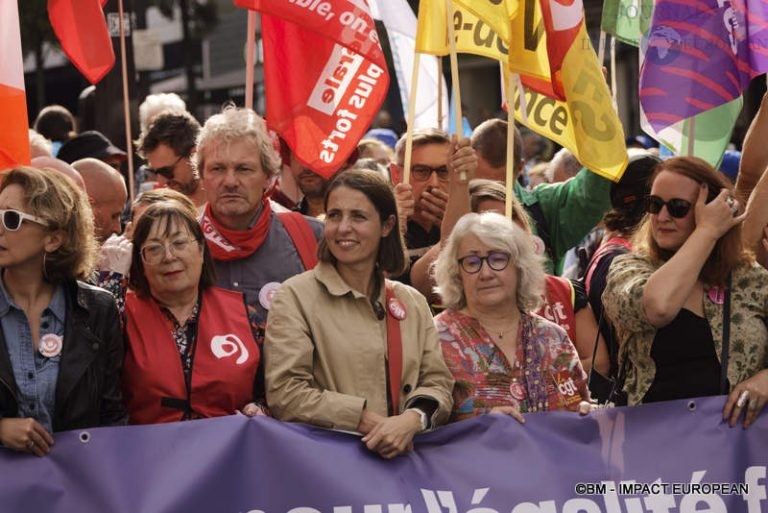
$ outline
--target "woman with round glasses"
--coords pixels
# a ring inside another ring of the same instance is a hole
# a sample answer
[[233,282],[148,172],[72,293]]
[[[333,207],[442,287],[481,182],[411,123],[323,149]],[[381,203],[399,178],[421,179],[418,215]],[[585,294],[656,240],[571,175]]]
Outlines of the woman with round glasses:
[[0,445],[40,456],[47,454],[54,443],[53,433],[57,431],[124,424],[127,416],[120,392],[120,373],[123,345],[117,308],[113,297],[107,292],[85,284],[92,271],[96,253],[93,219],[87,197],[73,182],[58,172],[22,167],[5,174],[0,189],[0,385]]
[[435,318],[444,358],[456,381],[453,392],[454,404],[451,420],[459,420],[486,413],[506,413],[524,423],[522,413],[551,410],[577,410],[581,402],[589,398],[585,375],[575,348],[562,328],[531,312],[538,307],[544,290],[545,276],[540,257],[536,255],[528,235],[510,220],[496,213],[487,212],[481,214],[471,213],[462,217],[455,226],[435,265],[436,289],[448,309]]
[[616,258],[610,269],[603,298],[606,313],[615,325],[620,343],[620,355],[625,377],[624,387],[630,405],[659,401],[730,393],[724,412],[733,425],[746,408],[745,427],[752,423],[768,399],[768,335],[768,272],[756,265],[752,255],[742,246],[740,225],[744,217],[728,180],[704,161],[696,158],[678,157],[660,163],[652,176],[648,212],[633,239],[633,253]]
[[123,388],[131,424],[157,423],[227,415],[240,411],[251,416],[261,410],[253,402],[263,396],[263,379],[257,383],[261,355],[252,332],[242,294],[216,287],[213,263],[194,209],[174,201],[162,201],[148,206],[135,225],[129,291],[125,299],[125,316],[127,343],[123,377]]

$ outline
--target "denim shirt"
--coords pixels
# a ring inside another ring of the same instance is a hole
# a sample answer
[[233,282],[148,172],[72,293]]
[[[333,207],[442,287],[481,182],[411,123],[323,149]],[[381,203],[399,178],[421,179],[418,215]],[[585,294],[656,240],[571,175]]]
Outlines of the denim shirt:
[[[18,389],[18,417],[31,417],[38,421],[47,431],[53,432],[52,423],[54,412],[56,387],[60,364],[61,354],[47,359],[34,349],[29,322],[23,310],[11,301],[3,282],[0,278],[0,324],[2,328],[14,376]],[[50,303],[42,313],[40,325],[40,337],[47,334],[64,335],[66,303],[63,286],[59,285],[55,290]]]

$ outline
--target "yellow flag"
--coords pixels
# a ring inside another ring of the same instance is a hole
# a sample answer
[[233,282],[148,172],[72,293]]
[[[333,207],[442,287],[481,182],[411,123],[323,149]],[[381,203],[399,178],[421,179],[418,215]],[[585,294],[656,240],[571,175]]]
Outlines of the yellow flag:
[[[458,1],[454,0],[454,23],[457,52],[474,54],[496,60],[506,61],[508,54],[507,45],[491,26]],[[416,39],[416,52],[442,56],[448,55],[449,51],[448,42],[448,33],[446,23],[446,0],[422,0],[419,7],[418,24]]]
[[[560,69],[561,85],[566,101],[559,101],[549,98],[539,98],[529,91],[532,101],[527,105],[528,127],[568,148],[584,166],[609,179],[617,181],[622,175],[627,163],[627,156],[623,128],[612,103],[611,96],[584,25],[583,11],[571,20],[574,28],[578,26],[578,33],[569,46]],[[524,37],[513,37],[510,41],[508,65],[512,71],[525,75],[552,80],[547,49],[547,37],[559,37],[563,32],[548,33],[539,0],[522,0],[517,15],[512,24],[513,31],[520,30]],[[519,106],[516,110],[516,119],[523,121]],[[544,112],[551,107],[549,116]]]
[[[514,32],[512,29],[510,22],[517,14],[518,6],[518,0],[454,0],[454,4],[467,10],[486,24],[504,41],[510,41]],[[459,25],[458,20],[454,17],[455,26]]]
[[[467,9],[468,0],[454,0],[454,22],[457,52],[475,54],[502,62],[523,78],[527,117],[523,115],[518,90],[515,103],[515,119],[529,128],[569,149],[585,167],[611,180],[618,180],[626,167],[627,159],[623,128],[613,107],[610,95],[595,54],[582,23],[579,35],[564,58],[561,70],[562,84],[567,101],[560,101],[528,87],[530,76],[551,87],[546,32],[538,0],[524,0],[515,10],[510,25],[511,38],[505,41],[492,28],[500,23],[498,17],[493,21],[478,17],[476,3],[485,7],[488,1],[472,0],[473,10]],[[440,56],[448,54],[445,0],[420,0],[416,46],[416,51]]]
[[517,12],[516,16],[511,21],[511,30],[515,37],[504,40],[510,44],[508,61],[507,65],[512,72],[537,78],[548,82],[551,78],[549,60],[547,52],[547,37],[542,15],[538,0],[531,1],[527,0],[522,0],[522,4]]

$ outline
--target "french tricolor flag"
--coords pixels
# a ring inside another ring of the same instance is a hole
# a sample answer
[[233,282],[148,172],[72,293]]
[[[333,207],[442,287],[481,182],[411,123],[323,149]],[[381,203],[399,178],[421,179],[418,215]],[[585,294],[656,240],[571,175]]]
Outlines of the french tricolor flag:
[[3,117],[3,121],[0,125],[0,171],[22,164],[30,164],[30,152],[26,101],[24,83],[23,64],[17,2],[13,0],[0,2],[0,111]]

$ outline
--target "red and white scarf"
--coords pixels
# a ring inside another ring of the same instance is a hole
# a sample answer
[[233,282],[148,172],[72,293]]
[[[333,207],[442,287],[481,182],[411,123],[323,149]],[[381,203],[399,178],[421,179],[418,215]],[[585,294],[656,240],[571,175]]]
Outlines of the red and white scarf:
[[260,247],[266,238],[269,230],[271,219],[271,207],[268,199],[264,198],[262,202],[262,210],[254,226],[245,230],[232,230],[225,228],[218,223],[213,216],[210,204],[207,204],[200,223],[210,251],[214,259],[226,261],[241,259],[250,256]]

